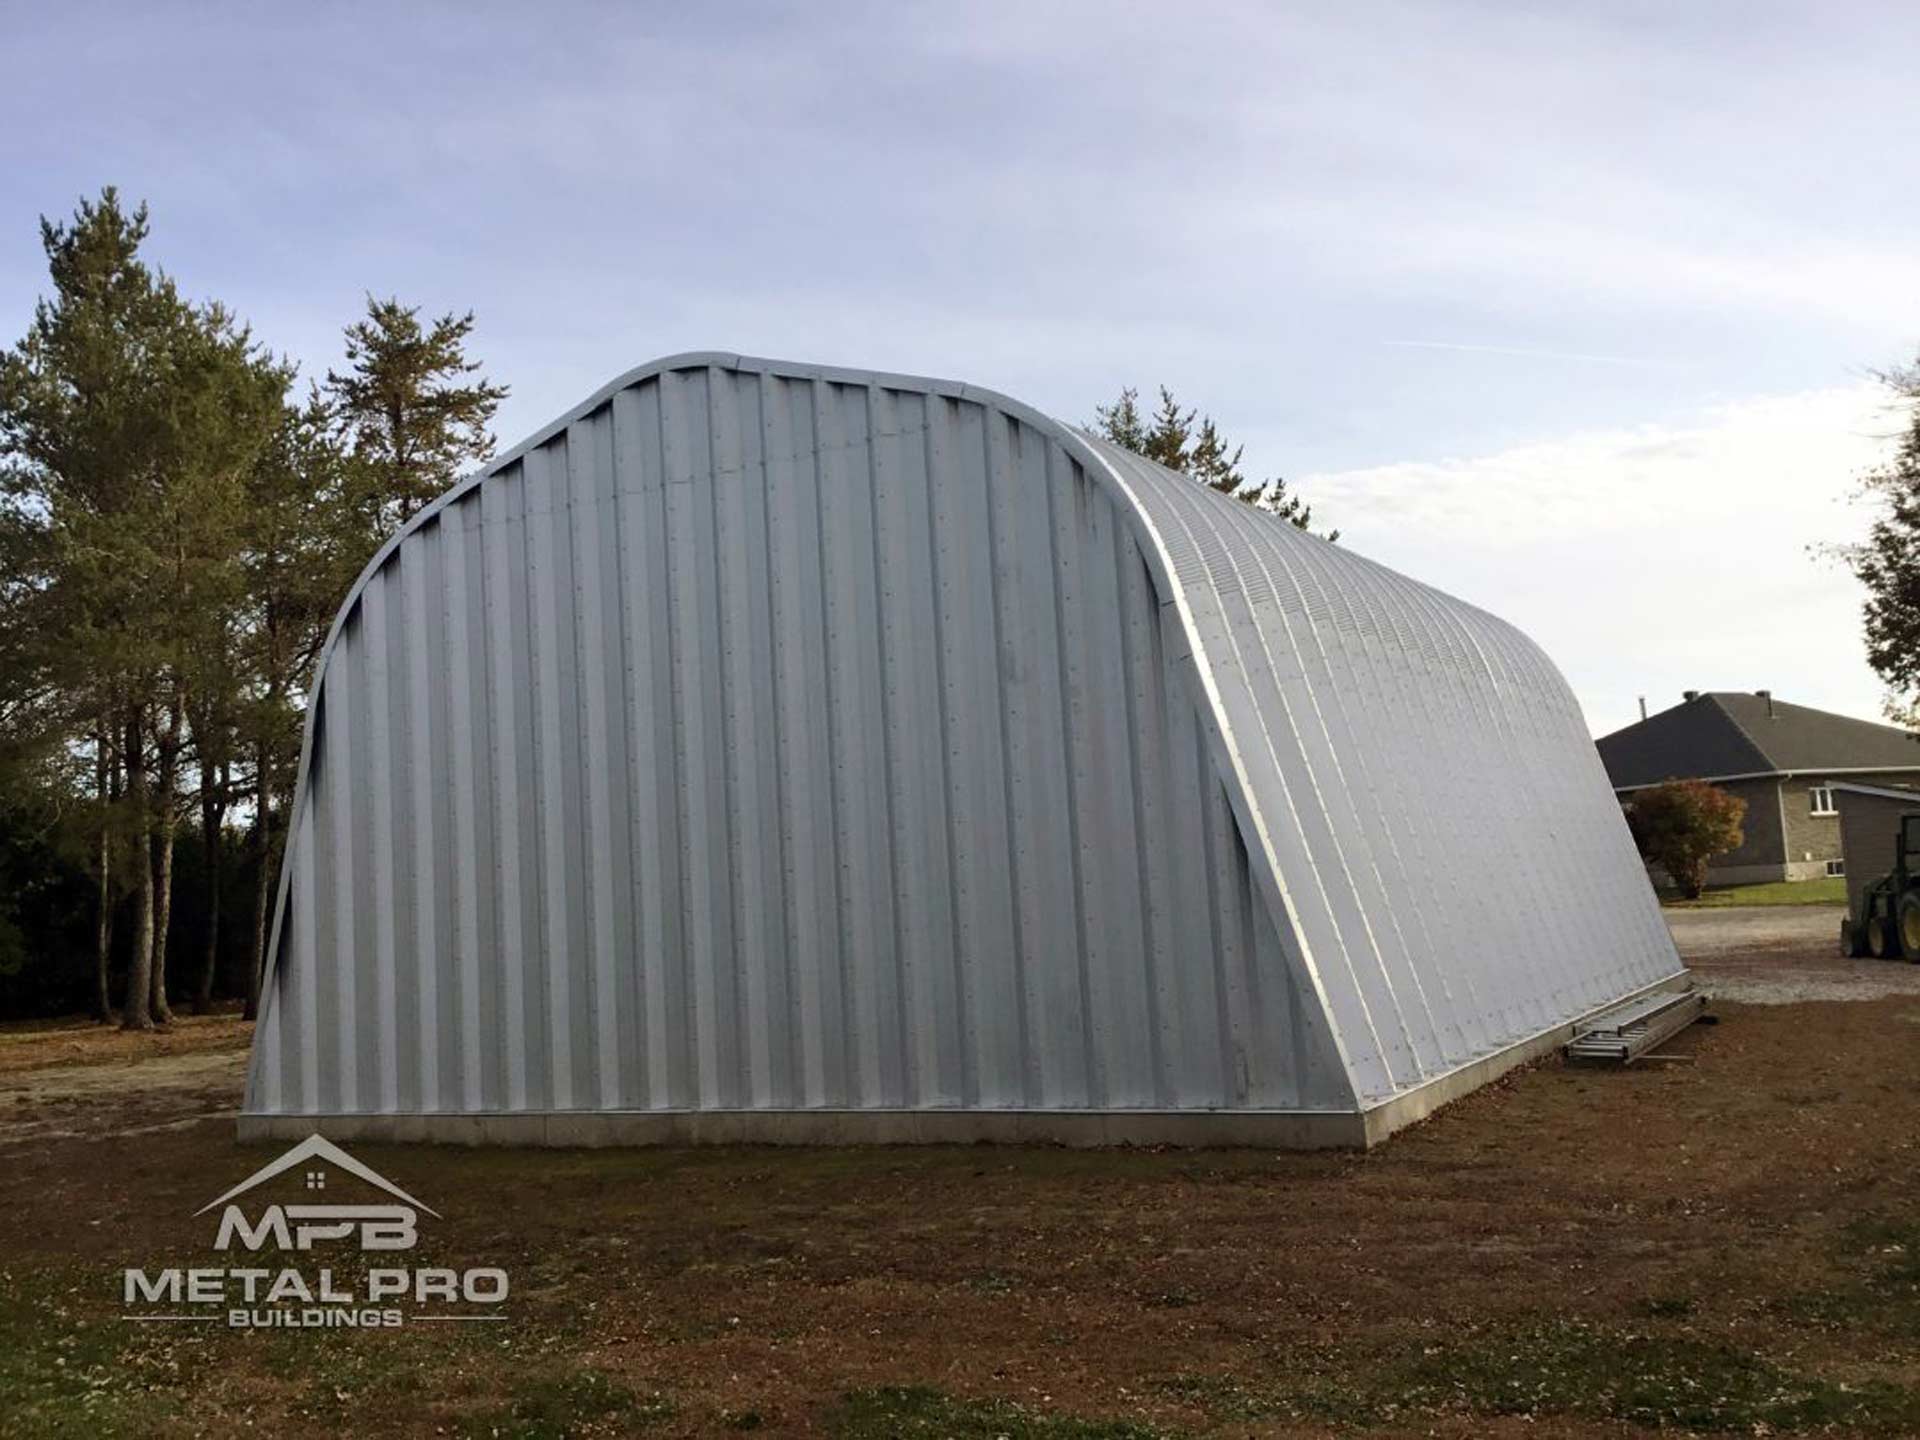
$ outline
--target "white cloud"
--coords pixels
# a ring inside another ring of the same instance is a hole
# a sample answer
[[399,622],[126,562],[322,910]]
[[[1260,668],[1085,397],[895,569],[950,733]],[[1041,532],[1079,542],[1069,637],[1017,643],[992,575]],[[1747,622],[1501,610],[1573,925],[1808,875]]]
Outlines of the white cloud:
[[1571,682],[1597,735],[1634,720],[1640,694],[1655,711],[1677,702],[1681,689],[1772,689],[1784,699],[1874,718],[1882,690],[1863,658],[1857,585],[1843,567],[1819,549],[1858,538],[1869,516],[1858,498],[1862,473],[1885,457],[1898,422],[1882,389],[1863,384],[1721,405],[1685,426],[1652,426],[1582,433],[1477,457],[1404,463],[1301,477],[1301,490],[1344,530],[1344,544],[1513,620],[1546,647]]

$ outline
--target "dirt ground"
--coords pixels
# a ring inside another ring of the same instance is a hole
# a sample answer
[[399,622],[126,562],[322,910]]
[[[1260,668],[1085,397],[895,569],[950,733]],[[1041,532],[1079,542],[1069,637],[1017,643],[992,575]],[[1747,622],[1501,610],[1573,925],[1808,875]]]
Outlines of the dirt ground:
[[153,1043],[18,1028],[0,1033],[0,1102],[16,1114],[0,1132],[0,1435],[399,1434],[488,1436],[781,1434],[1086,1437],[1333,1435],[1920,1434],[1920,993],[1796,1000],[1812,975],[1892,980],[1791,937],[1744,950],[1683,938],[1713,991],[1755,988],[1664,1048],[1686,1059],[1614,1072],[1543,1063],[1482,1090],[1367,1155],[1029,1149],[495,1151],[353,1145],[352,1152],[434,1208],[413,1264],[504,1266],[513,1284],[502,1324],[422,1324],[389,1331],[270,1332],[126,1321],[121,1267],[237,1263],[213,1250],[211,1218],[193,1213],[277,1154],[279,1146],[237,1146],[225,1115],[238,1096],[238,1022],[200,1022]]
[[203,1017],[182,1016],[164,1031],[141,1035],[78,1020],[0,1027],[0,1151],[22,1140],[138,1133],[150,1128],[174,1128],[234,1113],[242,1089],[251,1027],[232,1012]]

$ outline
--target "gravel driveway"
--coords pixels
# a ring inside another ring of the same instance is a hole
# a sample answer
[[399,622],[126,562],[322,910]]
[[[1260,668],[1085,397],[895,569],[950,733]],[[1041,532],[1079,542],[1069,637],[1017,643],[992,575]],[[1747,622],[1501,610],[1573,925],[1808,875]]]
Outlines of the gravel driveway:
[[1920,964],[1845,958],[1838,953],[1838,929],[1844,906],[1767,906],[1665,910],[1665,916],[1684,961],[1695,970],[1699,985],[1717,998],[1746,1003],[1777,1004],[1829,1000],[1869,1000],[1891,995],[1920,994]]
[[1663,912],[1683,957],[1689,960],[1760,947],[1790,946],[1821,951],[1834,951],[1842,906],[1779,906],[1762,906],[1689,909],[1668,909]]

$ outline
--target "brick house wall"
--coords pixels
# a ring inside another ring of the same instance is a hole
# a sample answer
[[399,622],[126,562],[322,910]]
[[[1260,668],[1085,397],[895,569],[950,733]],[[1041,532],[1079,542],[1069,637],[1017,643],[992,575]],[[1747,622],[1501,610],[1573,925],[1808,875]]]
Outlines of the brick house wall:
[[[1830,782],[1818,775],[1797,775],[1780,782],[1781,799],[1785,820],[1784,856],[1788,879],[1816,878],[1827,873],[1827,862],[1842,859],[1841,828],[1838,814],[1813,814],[1811,799],[1812,789]],[[1882,772],[1832,776],[1833,781],[1897,788],[1914,788],[1920,781],[1920,773],[1909,771]]]

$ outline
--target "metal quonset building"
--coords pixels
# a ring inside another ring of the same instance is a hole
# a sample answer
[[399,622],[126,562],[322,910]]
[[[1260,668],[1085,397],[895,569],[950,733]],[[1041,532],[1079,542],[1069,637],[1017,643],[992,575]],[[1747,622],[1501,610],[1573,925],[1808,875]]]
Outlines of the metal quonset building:
[[428,507],[368,565],[335,622],[313,694],[241,1132],[540,1143],[1008,1139],[1364,1145],[1563,1038],[1576,1018],[1684,975],[1573,697],[1542,651],[1498,619],[989,391],[943,382],[699,353],[638,368]]

